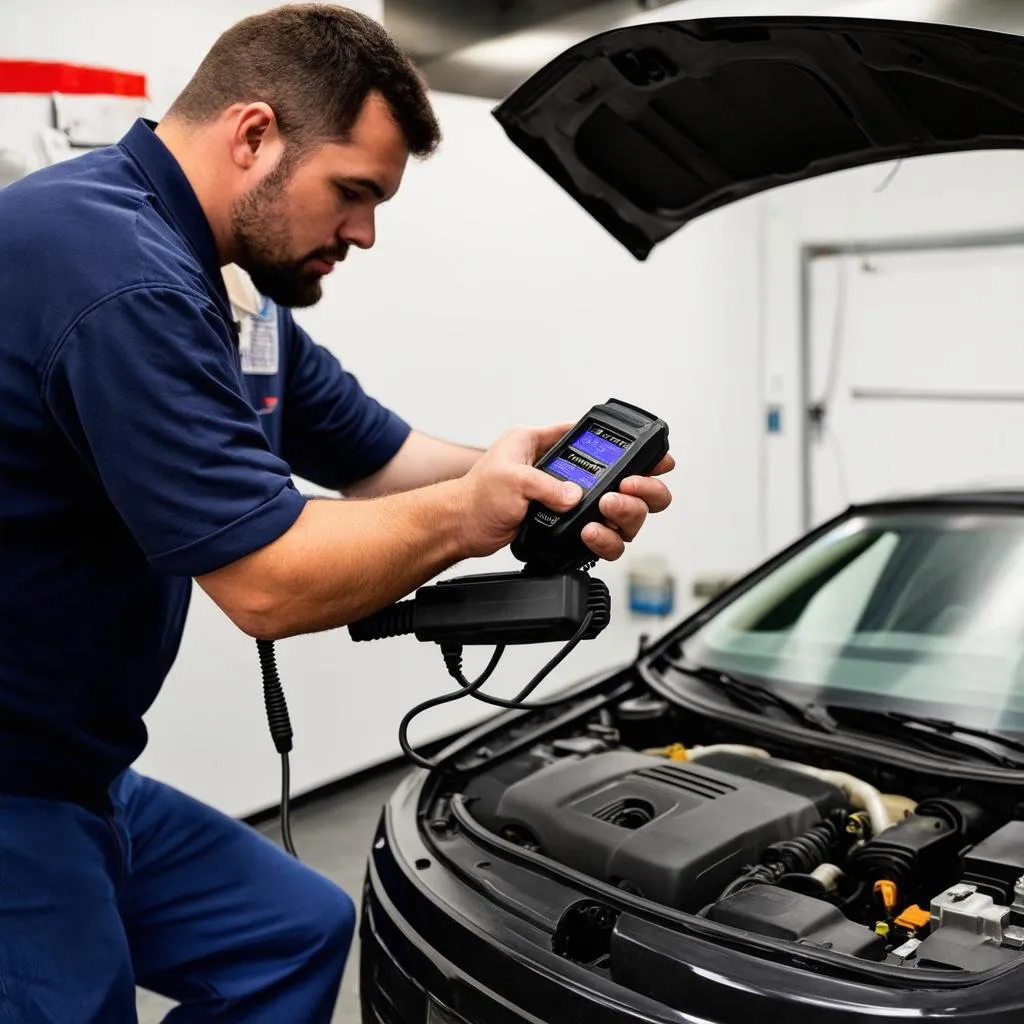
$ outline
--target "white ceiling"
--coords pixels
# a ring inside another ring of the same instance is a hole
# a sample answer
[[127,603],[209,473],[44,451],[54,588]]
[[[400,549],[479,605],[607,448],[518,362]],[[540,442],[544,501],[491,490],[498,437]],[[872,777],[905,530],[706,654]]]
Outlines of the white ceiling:
[[1024,0],[682,0],[639,11],[640,2],[625,3],[621,0],[604,0],[567,16],[551,19],[523,31],[487,39],[457,51],[424,68],[433,87],[442,91],[467,92],[501,99],[544,64],[575,43],[606,29],[650,22],[736,16],[781,15],[843,16],[932,22],[1024,34]]

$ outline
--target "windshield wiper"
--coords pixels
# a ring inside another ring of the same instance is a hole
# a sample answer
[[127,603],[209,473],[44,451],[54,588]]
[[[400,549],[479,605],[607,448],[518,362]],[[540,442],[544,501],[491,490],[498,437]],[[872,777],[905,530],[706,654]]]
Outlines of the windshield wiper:
[[682,660],[668,659],[667,663],[678,671],[718,688],[737,704],[760,713],[768,707],[775,707],[782,710],[795,720],[818,731],[830,733],[837,731],[837,724],[825,708],[812,704],[804,705],[783,696],[765,684],[736,676],[721,670],[699,665]]
[[[965,725],[949,720],[891,710],[880,710],[831,705],[828,710],[841,718],[861,718],[867,731],[889,727],[890,734],[915,740],[922,745],[936,749],[936,744],[927,741],[940,740],[947,750],[953,749],[977,755],[1003,767],[1024,769],[1024,742],[995,732]],[[973,742],[974,738],[984,742]],[[1012,752],[1007,754],[999,750]]]

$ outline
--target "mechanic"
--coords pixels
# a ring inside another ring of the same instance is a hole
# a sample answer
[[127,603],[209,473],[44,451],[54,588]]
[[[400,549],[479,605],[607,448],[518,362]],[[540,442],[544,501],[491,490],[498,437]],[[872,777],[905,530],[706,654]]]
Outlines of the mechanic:
[[[240,629],[257,638],[280,638],[344,625],[404,596],[458,560],[491,554],[510,542],[531,498],[565,511],[581,496],[531,465],[570,424],[511,430],[485,453],[425,436],[368,396],[339,363],[296,325],[287,309],[317,302],[323,277],[349,250],[373,245],[375,207],[396,195],[408,158],[432,153],[440,133],[419,75],[378,24],[343,7],[295,5],[247,19],[222,35],[159,125],[139,120],[119,143],[32,174],[0,192],[0,298],[5,315],[0,344],[0,1020],[34,1024],[134,1021],[136,983],[180,1002],[168,1020],[313,1024],[330,1020],[355,923],[351,898],[251,829],[129,768],[147,741],[143,719],[177,653],[193,579]],[[670,496],[662,481],[631,478],[603,506],[606,522],[588,527],[584,537],[597,556],[611,560]],[[221,274],[235,263],[277,308],[275,329],[237,326]],[[293,485],[292,472],[342,494],[338,500],[306,500]]]

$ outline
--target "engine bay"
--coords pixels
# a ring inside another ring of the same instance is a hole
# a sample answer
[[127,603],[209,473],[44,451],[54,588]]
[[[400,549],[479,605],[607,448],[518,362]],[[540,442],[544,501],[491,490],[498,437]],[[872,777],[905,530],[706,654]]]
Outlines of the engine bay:
[[566,734],[537,742],[470,775],[460,792],[467,812],[480,827],[520,848],[624,892],[741,932],[908,970],[981,972],[1024,958],[1024,821],[955,784],[937,785],[923,778],[918,792],[889,792],[858,775],[779,755],[744,742],[644,743],[675,728],[668,702],[646,694],[628,698]]

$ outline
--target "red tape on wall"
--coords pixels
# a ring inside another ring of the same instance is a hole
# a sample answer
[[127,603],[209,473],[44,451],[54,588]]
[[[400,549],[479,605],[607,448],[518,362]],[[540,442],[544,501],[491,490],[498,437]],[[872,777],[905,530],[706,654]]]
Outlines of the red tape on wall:
[[61,93],[71,95],[102,95],[128,97],[146,99],[146,80],[143,74],[66,63],[11,60],[0,60],[0,93],[39,94]]

